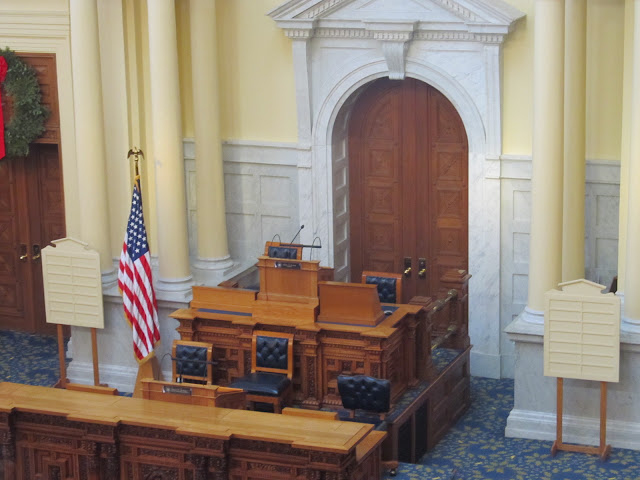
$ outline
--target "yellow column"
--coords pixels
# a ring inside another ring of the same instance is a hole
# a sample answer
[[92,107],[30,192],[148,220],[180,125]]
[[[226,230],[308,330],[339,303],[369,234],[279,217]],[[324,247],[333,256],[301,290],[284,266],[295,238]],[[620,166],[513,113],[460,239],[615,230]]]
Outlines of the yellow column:
[[584,278],[585,238],[585,222],[584,218],[585,202],[585,120],[586,86],[586,27],[587,9],[585,0],[566,0],[565,21],[565,83],[564,92],[565,96],[564,127],[564,183],[563,219],[562,252],[562,281]]
[[624,57],[622,103],[622,126],[621,130],[620,175],[619,220],[618,265],[618,271],[617,294],[623,296],[625,288],[626,243],[627,233],[628,177],[630,137],[631,108],[633,65],[634,17],[634,0],[625,0],[624,25]]
[[624,311],[623,320],[627,327],[635,330],[640,329],[640,194],[640,0],[634,0],[634,32],[632,61],[633,65],[632,80],[630,135],[630,141],[627,183],[628,187],[626,250],[624,298]]
[[149,51],[151,107],[152,115],[153,159],[156,175],[156,198],[158,221],[159,290],[172,291],[181,291],[189,288],[191,280],[188,245],[184,163],[182,140],[180,98],[176,25],[174,0],[153,0],[148,3]]
[[232,266],[228,250],[226,222],[223,163],[220,136],[217,53],[216,18],[216,0],[190,0],[190,23],[193,95],[196,100],[194,104],[196,183],[197,222],[198,226],[198,257],[197,268],[216,270]]
[[543,321],[544,293],[548,290],[556,287],[561,280],[562,260],[563,149],[564,97],[564,0],[536,0],[534,26],[534,79],[533,98],[534,104],[533,127],[532,212],[530,243],[528,304],[523,319],[538,323]]
[[71,38],[72,69],[76,139],[77,167],[79,190],[79,208],[82,240],[100,253],[100,267],[104,277],[112,276],[115,281],[115,272],[111,248],[106,179],[106,164],[101,76],[97,5],[95,0],[69,0]]

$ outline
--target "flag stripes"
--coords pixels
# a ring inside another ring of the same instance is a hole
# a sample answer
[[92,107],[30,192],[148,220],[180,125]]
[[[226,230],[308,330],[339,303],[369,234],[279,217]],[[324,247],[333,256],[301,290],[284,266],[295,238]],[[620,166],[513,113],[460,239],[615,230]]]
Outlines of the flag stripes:
[[131,210],[123,244],[120,260],[118,276],[118,285],[123,297],[125,315],[132,328],[134,354],[140,362],[151,354],[160,337],[157,310],[157,302],[153,286],[150,256],[142,209],[142,204],[139,187],[139,180],[136,179],[132,197]]

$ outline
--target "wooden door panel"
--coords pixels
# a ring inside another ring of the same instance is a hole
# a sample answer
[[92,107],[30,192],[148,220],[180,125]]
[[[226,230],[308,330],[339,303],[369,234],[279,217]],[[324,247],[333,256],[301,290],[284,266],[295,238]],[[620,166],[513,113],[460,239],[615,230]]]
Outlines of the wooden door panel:
[[36,169],[37,173],[39,189],[39,200],[41,216],[40,238],[37,239],[44,248],[52,240],[65,237],[66,231],[64,208],[64,199],[62,187],[62,173],[58,153],[57,146],[41,146],[38,150],[38,154],[35,160],[40,166]]
[[430,113],[430,121],[433,126],[431,155],[432,201],[431,215],[434,220],[433,236],[434,244],[431,250],[429,277],[428,282],[431,295],[444,294],[446,289],[440,287],[440,279],[445,272],[452,268],[467,269],[468,257],[468,192],[467,188],[468,168],[468,150],[465,131],[461,120],[452,104],[439,91],[431,90],[430,95],[431,106]]
[[27,272],[24,265],[19,259],[20,253],[20,245],[25,232],[24,220],[27,216],[24,196],[20,195],[20,185],[24,184],[24,169],[17,159],[5,159],[0,162],[0,320],[6,328],[19,328],[25,315],[25,296],[29,294],[29,283],[25,277]]
[[41,91],[42,99],[42,103],[46,106],[50,113],[45,123],[45,131],[40,138],[36,140],[36,143],[45,143],[60,144],[60,132],[59,109],[57,82],[57,72],[55,58],[55,54],[47,53],[26,53],[19,55],[21,59],[35,70]]
[[[378,268],[384,271],[395,271],[399,268],[402,245],[401,216],[402,212],[401,179],[400,119],[398,114],[401,98],[395,90],[383,84],[381,89],[374,89],[367,93],[377,99],[355,113],[351,124],[358,133],[350,136],[350,151],[357,152],[358,160],[350,163],[349,171],[350,193],[351,199],[358,198],[356,202],[350,199],[351,263],[351,279],[358,278],[363,269],[373,270]],[[366,244],[368,249],[352,248],[356,245]]]
[[[415,295],[435,296],[440,292],[440,277],[450,268],[468,268],[468,207],[467,178],[468,150],[465,130],[458,113],[446,97],[432,87],[414,79],[407,79],[402,82],[378,79],[356,100],[349,127],[350,223],[351,279],[356,282],[362,270],[400,272],[404,270],[403,258],[412,258],[412,274],[403,280],[405,301]],[[426,276],[418,276],[420,258],[426,259]]]

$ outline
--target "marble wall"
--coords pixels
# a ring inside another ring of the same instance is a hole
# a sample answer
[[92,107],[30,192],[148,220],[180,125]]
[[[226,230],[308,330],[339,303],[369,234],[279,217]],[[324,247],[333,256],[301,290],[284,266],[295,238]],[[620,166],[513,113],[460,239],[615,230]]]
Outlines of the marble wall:
[[[527,303],[528,289],[529,240],[531,213],[531,156],[508,156],[501,156],[501,259],[500,274],[501,284],[500,319],[502,335],[500,344],[501,358],[501,377],[514,378],[516,360],[513,341],[504,333],[505,328],[523,311]],[[585,195],[585,278],[604,285],[609,286],[613,277],[617,271],[617,260],[619,181],[620,168],[619,162],[587,161]]]
[[[292,144],[230,141],[223,144],[223,151],[227,224],[227,233],[229,244],[229,253],[236,264],[255,263],[257,257],[263,253],[265,242],[273,240],[279,234],[283,242],[291,241],[300,226],[299,220],[297,161],[298,149]],[[191,258],[197,255],[197,237],[196,206],[194,143],[188,139],[185,143],[185,164],[187,188],[189,243]]]

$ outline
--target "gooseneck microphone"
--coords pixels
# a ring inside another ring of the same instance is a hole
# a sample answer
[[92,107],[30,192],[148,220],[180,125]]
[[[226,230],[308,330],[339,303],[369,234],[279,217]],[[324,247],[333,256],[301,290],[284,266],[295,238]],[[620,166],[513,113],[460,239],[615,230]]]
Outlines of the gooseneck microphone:
[[295,236],[293,238],[289,243],[293,243],[296,238],[297,238],[301,231],[304,227],[304,225],[301,225]]

